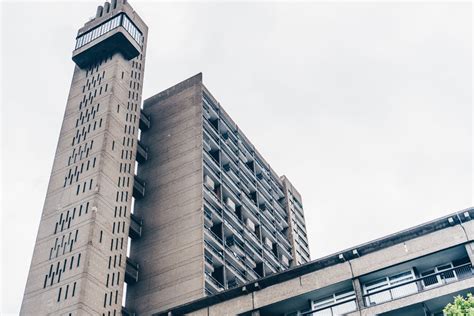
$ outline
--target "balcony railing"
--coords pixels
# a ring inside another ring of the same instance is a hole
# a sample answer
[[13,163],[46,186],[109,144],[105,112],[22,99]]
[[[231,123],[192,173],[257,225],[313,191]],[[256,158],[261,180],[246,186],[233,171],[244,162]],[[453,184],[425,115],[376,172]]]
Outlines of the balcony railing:
[[136,160],[140,163],[144,163],[148,158],[148,147],[144,146],[139,140],[137,143],[137,149]]
[[237,253],[242,256],[246,255],[246,251],[245,251],[243,246],[234,235],[232,236],[227,238],[226,241],[226,246],[232,249]]
[[210,124],[208,120],[204,120],[204,129],[214,141],[218,144],[219,142],[219,138],[217,134],[217,132],[215,128],[212,124]]
[[137,198],[136,199],[144,197],[145,193],[145,182],[136,176],[134,178],[133,193],[133,197]]
[[207,273],[205,273],[206,280],[214,286],[215,286],[218,291],[222,291],[224,288],[224,286],[217,280],[211,275]]
[[210,229],[211,228],[206,227],[206,230],[211,236],[215,241],[216,243],[221,244],[223,243],[222,238],[221,238]]
[[139,128],[144,131],[150,128],[151,124],[151,120],[150,120],[149,116],[148,116],[143,112],[141,112],[140,115],[139,124]]
[[[206,151],[204,151],[204,161],[206,165],[207,166],[216,173],[216,174],[220,172],[220,166],[218,161],[213,157],[212,157],[210,153]],[[216,177],[219,178],[219,176]]]
[[206,246],[209,247],[209,248],[213,254],[215,254],[218,258],[223,259],[223,254],[222,250],[219,250],[206,240],[204,241]]
[[215,206],[221,206],[220,198],[217,196],[215,192],[210,190],[205,186],[203,186],[204,191],[205,193],[204,197],[209,204]]
[[[389,301],[428,290],[434,287],[445,285],[451,283],[472,277],[474,273],[471,263],[463,264],[456,267],[415,279],[386,288],[371,292],[363,295],[365,304],[367,307]],[[424,284],[430,284],[429,286],[425,286]]]
[[246,277],[244,272],[243,272],[239,269],[233,264],[228,260],[226,260],[226,266],[238,277],[242,278],[242,279],[245,283]]
[[342,300],[326,306],[312,309],[312,310],[301,313],[302,316],[313,316],[340,315],[344,315],[351,312],[355,311],[357,308],[356,302],[354,298],[350,298],[348,299]]
[[131,260],[131,259],[127,257],[126,261],[125,278],[125,282],[128,284],[132,284],[137,282],[138,280],[139,265]]
[[142,230],[143,220],[139,217],[131,213],[131,217],[129,231],[129,237],[133,239],[140,238],[142,233]]

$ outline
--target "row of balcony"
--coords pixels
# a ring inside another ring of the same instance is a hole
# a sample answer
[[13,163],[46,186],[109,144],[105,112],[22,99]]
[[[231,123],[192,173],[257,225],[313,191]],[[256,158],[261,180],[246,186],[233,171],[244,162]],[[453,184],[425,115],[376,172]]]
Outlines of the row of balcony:
[[252,178],[258,176],[268,190],[272,189],[275,193],[276,200],[284,198],[285,196],[278,177],[273,175],[269,168],[265,166],[258,154],[254,152],[253,147],[248,142],[244,136],[240,134],[226,122],[225,118],[219,116],[217,112],[213,109],[210,101],[203,101],[204,111],[204,120],[203,127],[207,135],[209,135],[219,147],[225,150],[230,159],[236,163],[241,160],[245,165],[244,172],[248,172]]
[[[126,259],[125,276],[125,282],[128,284],[133,284],[139,281],[139,264],[127,257]],[[143,219],[130,212],[129,238],[137,239],[142,236]],[[133,197],[136,199],[143,198],[145,194],[146,185],[144,181],[135,175],[134,177],[133,190]],[[138,163],[145,163],[148,159],[148,147],[145,146],[138,140],[137,145],[136,159]],[[151,123],[150,118],[145,113],[141,112],[139,123],[139,128],[143,131],[150,129]],[[122,314],[131,316],[136,314],[124,307],[122,307]]]
[[256,222],[261,214],[266,217],[266,222],[269,226],[270,231],[277,230],[280,232],[284,231],[288,226],[287,217],[283,208],[277,203],[271,204],[259,191],[249,194],[243,190],[239,190],[238,186],[242,187],[241,182],[235,183],[235,175],[233,169],[228,167],[226,172],[222,173],[218,171],[213,170],[212,165],[212,160],[208,154],[204,154],[204,171],[205,175],[204,182],[205,186],[213,193],[215,199],[215,203],[219,204],[223,196],[226,204],[229,199],[232,204],[245,210],[246,215],[251,218]]
[[[284,268],[288,268],[290,263],[291,253],[283,252],[281,246],[275,243],[271,246],[264,244],[263,246],[257,241],[257,236],[253,234],[243,225],[237,219],[232,217],[231,213],[225,212],[223,220],[221,223],[222,227],[218,226],[208,226],[214,223],[210,219],[211,216],[210,211],[205,211],[206,224],[206,244],[209,248],[209,251],[214,254],[217,260],[222,260],[225,253],[228,252],[228,256],[237,262],[235,263],[244,270],[251,271],[251,274],[255,273],[255,269],[258,263],[264,262],[268,265],[266,274],[278,272]],[[278,259],[277,255],[280,253],[284,254]],[[221,230],[221,233],[216,234],[215,230]]]
[[[238,214],[225,203],[223,208],[221,204],[217,205],[208,202],[212,201],[216,202],[213,192],[205,188],[205,196],[204,208],[206,222],[209,227],[224,222],[225,228],[229,230],[235,235],[242,240],[246,240],[251,251],[261,258],[262,254],[262,247],[266,247],[275,254],[283,254],[287,259],[292,258],[292,248],[289,242],[285,236],[275,230],[271,230],[268,226],[268,223],[262,224],[263,221],[257,221],[257,226],[253,230],[248,221],[249,217],[249,213],[245,213],[245,218],[247,218],[247,222],[237,215]],[[243,209],[241,207],[239,214],[244,214]],[[263,219],[263,215],[259,215],[259,219]],[[277,247],[277,252],[272,248]]]

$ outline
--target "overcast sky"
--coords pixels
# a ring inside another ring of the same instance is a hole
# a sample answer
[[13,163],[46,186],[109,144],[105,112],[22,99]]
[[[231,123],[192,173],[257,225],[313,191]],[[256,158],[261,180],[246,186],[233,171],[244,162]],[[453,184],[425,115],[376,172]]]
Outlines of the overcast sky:
[[[143,94],[146,98],[199,72],[203,72],[205,84],[279,175],[286,174],[302,194],[312,259],[320,257],[421,223],[472,206],[472,52],[471,5],[467,3],[450,4],[410,3],[240,3],[158,3],[129,1],[150,26]],[[25,285],[73,70],[71,54],[77,29],[93,15],[99,2],[48,2],[36,3],[4,2],[1,6],[2,77],[1,122],[2,144],[2,314],[18,313]]]

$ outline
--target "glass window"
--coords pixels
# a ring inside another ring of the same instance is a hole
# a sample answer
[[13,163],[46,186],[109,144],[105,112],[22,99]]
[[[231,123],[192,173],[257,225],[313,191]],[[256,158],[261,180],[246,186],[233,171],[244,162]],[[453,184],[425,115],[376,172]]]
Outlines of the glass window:
[[89,43],[97,38],[121,25],[123,26],[136,42],[141,46],[143,42],[143,38],[139,30],[135,26],[129,19],[126,15],[120,14],[112,19],[98,26],[94,29],[82,35],[76,39],[76,49],[77,49]]

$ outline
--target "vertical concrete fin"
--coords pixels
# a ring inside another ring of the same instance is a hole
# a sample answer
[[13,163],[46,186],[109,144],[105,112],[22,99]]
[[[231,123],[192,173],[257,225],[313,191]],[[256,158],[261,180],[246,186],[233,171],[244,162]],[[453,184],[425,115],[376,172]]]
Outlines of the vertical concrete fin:
[[98,6],[97,9],[96,14],[96,18],[98,18],[102,16],[103,12],[103,8],[102,6]]
[[110,4],[109,2],[105,2],[104,5],[104,10],[105,12],[103,13],[109,13],[110,9]]

